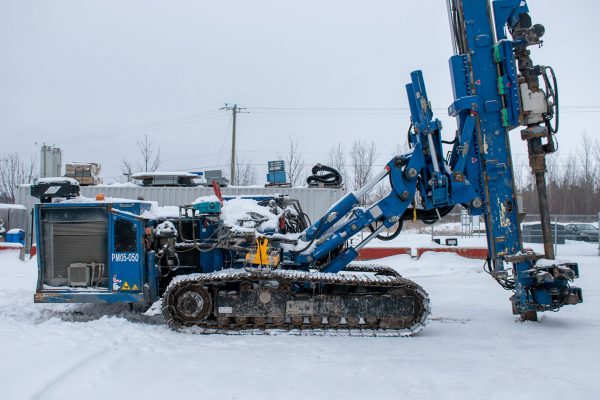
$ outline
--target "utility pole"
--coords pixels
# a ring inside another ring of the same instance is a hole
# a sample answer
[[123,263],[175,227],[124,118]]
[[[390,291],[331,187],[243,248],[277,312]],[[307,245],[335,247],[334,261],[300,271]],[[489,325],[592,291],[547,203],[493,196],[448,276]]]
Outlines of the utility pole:
[[230,105],[226,103],[220,110],[232,111],[232,138],[231,155],[230,178],[230,182],[232,185],[235,183],[236,153],[236,121],[238,113],[242,112],[247,108],[240,107],[236,104]]

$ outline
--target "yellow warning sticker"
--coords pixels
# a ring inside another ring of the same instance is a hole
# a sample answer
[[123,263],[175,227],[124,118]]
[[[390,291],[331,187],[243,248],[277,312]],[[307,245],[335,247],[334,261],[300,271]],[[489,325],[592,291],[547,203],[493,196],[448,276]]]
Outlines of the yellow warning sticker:
[[136,285],[138,284],[134,284],[132,288],[132,290],[139,290],[138,286]]
[[128,282],[125,282],[122,287],[122,290],[130,290],[130,286],[129,286]]

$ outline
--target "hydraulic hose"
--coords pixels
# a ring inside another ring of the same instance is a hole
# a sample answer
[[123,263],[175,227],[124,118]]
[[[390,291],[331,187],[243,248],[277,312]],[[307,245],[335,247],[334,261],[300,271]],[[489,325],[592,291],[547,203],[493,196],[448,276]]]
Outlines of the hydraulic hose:
[[320,164],[316,164],[312,169],[312,175],[307,178],[306,181],[309,186],[313,186],[317,185],[322,184],[326,186],[341,186],[343,181],[340,173],[335,169],[331,167],[324,165]]

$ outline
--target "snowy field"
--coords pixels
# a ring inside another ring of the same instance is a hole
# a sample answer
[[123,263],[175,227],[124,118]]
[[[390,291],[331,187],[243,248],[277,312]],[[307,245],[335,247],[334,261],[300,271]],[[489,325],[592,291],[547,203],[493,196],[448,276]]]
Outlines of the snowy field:
[[512,316],[507,292],[500,288],[482,269],[482,261],[461,258],[453,254],[426,253],[418,262],[407,256],[395,256],[381,261],[394,267],[423,286],[430,293],[434,319],[418,336],[409,338],[356,337],[346,336],[298,336],[291,334],[267,336],[214,335],[210,336],[173,333],[157,319],[129,313],[126,308],[72,305],[33,305],[36,270],[35,260],[20,262],[15,251],[0,251],[0,399],[256,399],[566,399],[599,399],[600,339],[600,259],[596,245],[572,242],[559,248],[560,258],[579,262],[582,276],[578,283],[584,290],[584,303],[577,306],[566,306],[558,313],[545,313],[539,323],[522,323]]

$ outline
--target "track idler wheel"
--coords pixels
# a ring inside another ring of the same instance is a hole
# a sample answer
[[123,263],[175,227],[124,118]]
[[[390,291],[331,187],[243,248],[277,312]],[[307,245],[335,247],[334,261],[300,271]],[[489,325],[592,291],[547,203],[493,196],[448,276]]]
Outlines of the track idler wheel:
[[207,289],[198,284],[188,284],[184,283],[176,285],[165,293],[163,300],[162,314],[165,320],[170,327],[174,329],[178,329],[185,326],[192,326],[205,320],[210,314],[212,307],[212,301],[211,296]]

